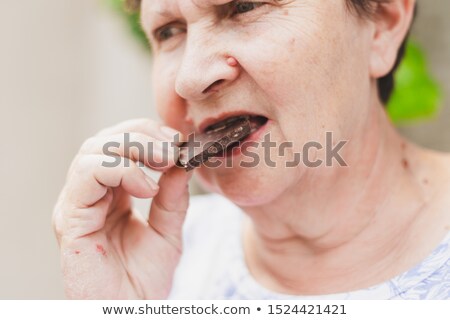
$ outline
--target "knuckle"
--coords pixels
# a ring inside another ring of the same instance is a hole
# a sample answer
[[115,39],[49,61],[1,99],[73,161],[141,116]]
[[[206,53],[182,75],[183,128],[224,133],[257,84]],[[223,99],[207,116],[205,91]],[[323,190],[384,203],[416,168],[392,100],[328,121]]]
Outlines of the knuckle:
[[52,228],[55,234],[58,239],[64,234],[64,229],[62,219],[62,214],[59,203],[57,204],[54,209],[51,221],[52,225]]
[[89,137],[91,138],[86,139],[82,144],[79,152],[83,154],[84,153],[86,153],[92,150],[93,150],[94,146],[96,142],[96,139],[93,137]]
[[129,137],[132,143],[133,142],[139,142],[144,143],[149,140],[149,137],[146,135],[142,133],[138,132],[129,132]]
[[143,133],[147,133],[157,131],[159,131],[159,129],[161,125],[157,121],[150,119],[142,119],[136,123],[134,127],[134,131],[136,132]]
[[156,128],[158,128],[160,126],[158,122],[152,119],[142,119],[143,121],[141,123],[140,127],[143,129],[151,127]]
[[97,132],[94,136],[97,137],[103,136],[110,133],[115,127],[117,127],[117,125],[115,126],[112,126],[104,128]]
[[91,173],[97,165],[96,157],[93,155],[85,155],[83,156],[79,156],[76,160],[73,166],[73,173],[77,175],[83,175]]

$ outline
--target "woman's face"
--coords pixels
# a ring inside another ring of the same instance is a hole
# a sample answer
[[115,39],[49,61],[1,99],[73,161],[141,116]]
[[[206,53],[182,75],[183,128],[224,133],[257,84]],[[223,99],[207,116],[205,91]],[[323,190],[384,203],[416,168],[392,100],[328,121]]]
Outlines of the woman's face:
[[[220,167],[212,169],[205,166],[197,170],[204,185],[209,189],[223,194],[241,206],[263,205],[296,185],[307,176],[334,169],[322,167],[311,169],[302,164],[288,169],[284,163],[293,157],[291,151],[300,152],[307,142],[316,141],[324,145],[326,131],[333,132],[333,140],[350,140],[363,131],[367,122],[370,96],[374,94],[374,82],[369,76],[370,27],[348,11],[345,0],[325,1],[309,0],[261,1],[195,0],[143,0],[142,19],[144,28],[151,39],[154,56],[154,86],[158,111],[165,122],[185,134],[202,131],[205,125],[231,115],[262,115],[269,121],[251,137],[251,141],[260,141],[270,131],[270,141],[278,146],[285,141],[293,142],[293,147],[280,156],[277,148],[271,148],[271,160],[276,163],[274,168],[264,164],[269,155],[261,144],[250,150],[259,156],[260,164],[249,169],[239,166],[239,160],[251,160],[240,153],[233,155],[233,168]],[[309,154],[310,161],[316,156],[324,160],[323,151]]]

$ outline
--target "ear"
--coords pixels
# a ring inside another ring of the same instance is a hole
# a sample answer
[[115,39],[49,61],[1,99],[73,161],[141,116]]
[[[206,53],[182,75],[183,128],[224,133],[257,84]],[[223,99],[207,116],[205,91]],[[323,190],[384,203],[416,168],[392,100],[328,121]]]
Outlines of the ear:
[[374,31],[372,37],[372,41],[370,61],[370,73],[373,78],[380,78],[388,74],[393,68],[397,58],[399,48],[407,35],[409,31],[414,14],[415,0],[390,0],[382,1],[374,5],[376,6],[373,19],[374,27]]

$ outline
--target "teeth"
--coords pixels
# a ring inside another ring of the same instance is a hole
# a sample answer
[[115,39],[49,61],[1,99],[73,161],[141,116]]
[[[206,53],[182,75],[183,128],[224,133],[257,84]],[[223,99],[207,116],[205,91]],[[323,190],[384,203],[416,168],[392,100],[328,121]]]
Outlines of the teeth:
[[216,132],[224,129],[230,125],[231,124],[239,120],[244,119],[248,119],[251,117],[249,116],[236,116],[238,117],[234,117],[228,118],[215,124],[209,126],[205,131],[207,133]]
[[205,133],[209,133],[208,134],[220,131],[227,128],[229,126],[235,122],[241,120],[249,120],[251,124],[251,132],[255,132],[256,131],[267,122],[268,118],[261,116],[252,116],[248,115],[246,116],[239,116],[231,117],[219,122],[209,126],[206,128]]

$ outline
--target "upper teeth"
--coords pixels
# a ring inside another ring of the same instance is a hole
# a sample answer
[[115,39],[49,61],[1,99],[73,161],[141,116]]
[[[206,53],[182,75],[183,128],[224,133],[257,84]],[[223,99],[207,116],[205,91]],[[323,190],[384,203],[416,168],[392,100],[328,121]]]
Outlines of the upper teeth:
[[[210,133],[211,132],[216,132],[221,130],[227,127],[229,124],[241,119],[248,119],[251,117],[247,116],[237,116],[229,118],[228,118],[215,124],[211,125],[207,128],[206,132]],[[220,125],[219,127],[217,126]]]

